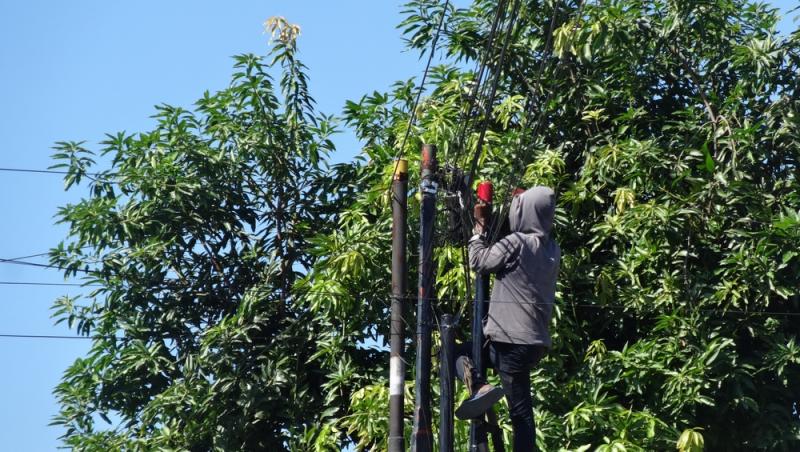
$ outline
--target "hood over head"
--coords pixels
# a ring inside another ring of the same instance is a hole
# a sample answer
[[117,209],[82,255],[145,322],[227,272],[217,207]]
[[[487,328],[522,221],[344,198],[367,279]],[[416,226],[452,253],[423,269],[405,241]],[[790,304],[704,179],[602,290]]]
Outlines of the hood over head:
[[509,216],[509,225],[512,232],[532,233],[542,236],[549,236],[552,229],[555,207],[555,193],[549,187],[537,186],[527,190],[521,194],[514,197],[512,201]]

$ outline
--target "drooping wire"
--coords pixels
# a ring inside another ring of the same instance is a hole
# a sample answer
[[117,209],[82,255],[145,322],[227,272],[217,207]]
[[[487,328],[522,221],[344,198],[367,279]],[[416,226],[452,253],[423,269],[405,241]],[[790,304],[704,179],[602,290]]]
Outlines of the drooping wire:
[[[98,338],[94,336],[84,336],[52,335],[46,335],[24,334],[0,333],[0,338],[8,338],[31,339],[67,339],[72,340],[79,339],[83,340],[92,339]],[[118,340],[123,339],[115,336],[113,337],[103,337],[109,339],[113,339]]]
[[[454,161],[456,165],[460,164],[461,157],[465,146],[467,131],[471,122],[475,116],[475,110],[479,96],[482,91],[483,78],[490,60],[498,27],[505,14],[507,0],[499,0],[486,42],[481,54],[477,65],[476,76],[469,99],[469,102],[466,110],[462,110],[459,122],[460,126],[458,134],[456,136]],[[452,181],[452,185],[451,190],[455,188],[455,181]]]
[[[496,73],[491,95],[492,100],[487,105],[483,124],[470,167],[470,171],[467,177],[467,187],[471,187],[475,171],[481,154],[483,141],[485,134],[497,84],[502,68],[505,53],[513,30],[512,26],[515,19],[519,3],[515,1],[513,17],[507,31],[506,39]],[[536,80],[540,87],[542,74],[552,52],[552,36],[556,21],[557,9],[554,3],[550,24],[547,33],[547,38],[538,70]],[[501,204],[501,210],[493,215],[489,227],[490,244],[495,243],[498,238],[503,221],[501,220],[505,213],[503,208],[506,203],[505,198]],[[535,90],[531,91],[526,102],[524,125],[520,128],[523,132],[528,129],[533,113],[533,98],[536,94]],[[550,91],[544,103],[540,105],[539,114],[531,135],[535,137],[538,133],[547,106],[554,92]],[[512,196],[512,191],[519,181],[520,173],[513,171],[510,185],[503,196]],[[524,142],[524,135],[520,135],[515,155],[519,155],[522,150]],[[576,16],[581,17],[585,2],[581,2]],[[469,279],[469,263],[464,261],[466,278]],[[455,319],[459,320],[463,311],[464,305],[456,315]],[[556,70],[560,65],[560,58],[555,65]],[[462,244],[462,248],[466,249],[466,244]]]
[[405,147],[416,117],[416,111],[423,92],[433,58],[436,52],[438,40],[442,30],[449,5],[450,0],[445,0],[438,26],[432,41],[430,52],[416,96],[409,114],[409,118],[405,133],[401,142],[400,148],[395,158],[395,165],[390,177],[389,191],[391,188],[391,182],[397,170],[400,161],[405,151]]
[[[70,174],[70,172],[61,170],[44,170],[38,169],[16,168],[7,168],[0,168],[0,172],[13,172],[24,173],[47,174],[65,175]],[[85,172],[79,174],[94,182],[100,182],[112,184],[118,184],[119,182],[108,178],[113,177],[117,174],[105,174],[93,172]]]
[[66,171],[48,170],[31,169],[19,168],[0,168],[0,171],[5,172],[13,172],[28,173],[51,174],[56,174],[63,175],[70,174]]
[[80,268],[75,268],[73,269],[56,265],[43,264],[31,262],[15,259],[0,259],[0,264],[13,264],[17,265],[30,266],[39,268],[54,269],[62,270],[79,272],[89,274],[93,271]]
[[[31,258],[47,256],[51,255],[51,251],[44,252],[15,257],[11,258],[0,258],[0,261],[19,261]],[[93,248],[93,245],[83,245],[75,250],[81,250],[91,248]]]
[[[511,15],[506,26],[505,38],[498,62],[494,66],[492,83],[487,86],[482,86],[484,74],[494,54],[494,44],[499,25],[505,18],[507,7],[507,0],[501,0],[498,4],[486,46],[482,55],[480,67],[467,110],[467,116],[460,121],[462,125],[456,145],[457,154],[454,161],[458,164],[465,146],[466,135],[471,119],[478,116],[474,110],[476,105],[480,107],[479,96],[483,102],[483,113],[484,121],[479,144],[485,135],[485,127],[488,127],[488,118],[502,71],[505,55],[512,37],[514,26],[519,10],[519,0],[514,0]],[[459,213],[462,233],[461,250],[465,283],[467,293],[471,293],[471,275],[468,260],[468,251],[466,247],[468,236],[467,225],[471,224],[468,213],[463,211],[464,205]],[[451,191],[459,189],[458,184],[463,184],[462,188],[469,191],[471,187],[472,176],[470,175],[466,181],[458,181],[454,178],[451,182]],[[461,304],[453,319],[454,326],[458,324],[466,306]]]
[[[579,308],[609,311],[607,310],[629,310],[629,306],[618,304],[595,304],[576,302],[563,302],[544,303],[534,300],[515,300],[493,299],[490,303],[505,304],[529,305]],[[709,315],[720,319],[731,315],[745,317],[754,316],[793,317],[800,317],[800,312],[780,311],[749,311],[737,309],[690,309],[690,313],[697,313]],[[43,339],[64,339],[68,340],[81,339],[124,340],[127,338],[120,336],[107,336],[99,335],[91,336],[77,335],[73,336],[6,333],[0,333],[0,338]],[[432,311],[432,326],[438,325],[439,321],[437,313],[434,307],[441,302],[447,302],[465,305],[473,299],[429,297]],[[292,293],[293,297],[299,297],[317,295],[327,295],[337,297],[342,297],[344,293],[321,290],[309,289],[307,290],[297,290]],[[386,309],[390,309],[390,300],[397,297],[387,294],[377,294],[374,300],[382,303]],[[249,291],[250,294],[272,294],[271,288],[259,287]],[[408,292],[400,298],[409,301],[418,301],[418,295]],[[408,323],[404,315],[402,319],[406,329],[410,330],[414,327]],[[304,309],[302,315],[311,313],[312,309]],[[653,312],[652,315],[667,315],[668,313]]]
[[[493,217],[490,232],[490,243],[494,243],[497,240],[502,222],[500,219],[505,213],[503,208],[507,207],[513,195],[513,191],[521,179],[523,171],[512,171],[512,177],[505,192],[500,192],[504,197],[499,214]],[[548,105],[554,94],[554,90],[550,90],[545,99],[541,104],[530,135],[535,138],[539,131]],[[541,87],[541,76],[545,61],[549,58],[548,54],[552,54],[552,48],[547,49],[548,44],[551,45],[551,39],[555,23],[556,12],[554,4],[554,9],[544,56],[541,63],[537,81]],[[529,102],[526,112],[524,124],[521,129],[523,131],[528,129],[530,125],[530,120],[533,116],[533,102]],[[522,134],[518,140],[516,149],[513,155],[520,155],[525,145],[524,137]],[[580,2],[575,18],[581,18],[587,1],[580,0]],[[561,57],[555,61],[554,73],[560,68],[562,61]],[[531,97],[536,93],[530,93]]]
[[507,52],[513,33],[513,28],[517,18],[520,6],[520,0],[514,0],[512,11],[507,27],[505,39],[494,74],[494,79],[490,86],[491,86],[489,94],[486,100],[484,117],[476,145],[476,149],[474,154],[466,180],[467,187],[471,187],[474,179],[474,175],[481,154],[483,149],[483,143],[489,124],[492,108],[501,76]]
[[56,286],[79,287],[102,287],[101,285],[95,284],[66,283],[35,282],[27,281],[0,281],[0,285],[9,285],[32,286]]
[[[495,12],[485,44],[476,63],[476,76],[468,99],[469,103],[466,109],[462,108],[458,123],[460,127],[456,134],[456,141],[454,145],[454,152],[451,156],[452,161],[459,164],[466,139],[466,134],[475,115],[475,109],[482,91],[483,80],[488,67],[489,62],[492,58],[494,44],[499,26],[505,16],[507,0],[500,0],[496,8]],[[462,238],[461,255],[464,267],[464,274],[466,293],[471,293],[471,286],[470,273],[468,265],[468,253],[465,244],[467,239],[465,226],[470,219],[465,216],[463,211],[465,206],[461,194],[462,187],[459,187],[458,173],[454,173],[449,185],[445,183],[449,193],[458,193],[458,205],[456,209],[458,213],[463,237]],[[454,318],[454,324],[457,324],[463,310],[463,305]]]
[[47,252],[39,253],[16,257],[4,259],[0,259],[1,260],[16,261],[23,260],[31,258],[47,256],[51,253],[49,251]]

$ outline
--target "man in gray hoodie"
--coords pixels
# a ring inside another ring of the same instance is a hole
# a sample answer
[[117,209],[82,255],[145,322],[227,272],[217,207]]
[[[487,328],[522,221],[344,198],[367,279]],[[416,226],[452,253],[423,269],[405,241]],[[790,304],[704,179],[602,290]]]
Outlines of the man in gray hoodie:
[[[479,390],[456,410],[456,416],[462,419],[469,419],[481,416],[505,394],[509,404],[514,440],[514,452],[535,450],[535,433],[530,382],[530,368],[537,364],[551,343],[548,327],[551,318],[560,261],[560,248],[551,235],[555,206],[555,193],[548,187],[534,187],[513,198],[509,215],[510,234],[492,245],[486,242],[482,225],[477,226],[476,234],[469,240],[469,257],[471,269],[479,273],[496,273],[489,305],[488,317],[484,325],[484,334],[487,340],[485,352],[491,365],[499,373],[503,390],[481,382]],[[476,377],[469,356],[458,356],[456,364],[456,372],[462,380],[468,383]]]

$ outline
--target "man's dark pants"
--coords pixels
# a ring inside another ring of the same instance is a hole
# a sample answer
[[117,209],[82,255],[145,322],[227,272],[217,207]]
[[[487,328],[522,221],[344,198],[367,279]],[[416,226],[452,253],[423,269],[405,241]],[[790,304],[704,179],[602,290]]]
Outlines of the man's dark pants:
[[[533,413],[530,378],[530,369],[540,361],[544,354],[545,348],[537,345],[515,344],[487,341],[483,348],[483,361],[498,372],[508,402],[514,438],[513,452],[526,452],[536,450],[535,439],[535,427]],[[456,346],[456,359],[455,368],[459,379],[464,383],[466,375],[465,371],[473,368],[470,357],[473,343],[468,342]],[[470,380],[475,382],[475,376],[471,375]]]

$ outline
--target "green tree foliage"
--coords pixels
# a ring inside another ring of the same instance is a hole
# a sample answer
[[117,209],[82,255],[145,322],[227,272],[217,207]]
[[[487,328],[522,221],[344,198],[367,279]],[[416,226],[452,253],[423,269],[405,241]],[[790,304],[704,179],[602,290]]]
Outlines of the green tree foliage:
[[[312,264],[308,239],[317,233],[330,233],[346,191],[333,181],[350,179],[347,166],[328,170],[322,160],[333,147],[328,137],[335,131],[329,119],[315,114],[302,64],[295,57],[296,30],[281,20],[271,23],[279,36],[268,61],[252,55],[235,56],[235,73],[228,88],[214,94],[205,93],[192,112],[163,104],[156,111],[157,126],[149,133],[109,135],[99,155],[111,168],[95,170],[95,154],[79,143],[59,143],[57,158],[67,170],[67,189],[89,179],[89,195],[76,204],[61,208],[58,219],[69,226],[69,239],[54,251],[52,263],[98,287],[82,299],[61,298],[54,305],[56,319],[95,339],[88,355],[77,360],[65,373],[55,392],[62,408],[53,423],[65,426],[65,445],[78,450],[280,450],[305,424],[314,424],[328,406],[325,370],[309,359],[317,350],[314,340],[325,327],[294,302],[292,287]],[[276,84],[270,74],[274,67],[282,75]]]
[[[800,444],[798,411],[800,283],[800,167],[800,31],[786,37],[775,34],[776,11],[753,1],[605,0],[587,3],[523,0],[493,105],[482,105],[489,128],[477,176],[495,181],[501,206],[511,183],[551,185],[558,191],[557,234],[564,255],[552,328],[554,347],[533,374],[538,442],[542,450],[796,450]],[[101,286],[82,301],[58,300],[56,316],[95,338],[92,352],[69,368],[56,392],[63,408],[55,421],[67,427],[66,444],[79,449],[245,449],[340,450],[350,444],[369,450],[384,450],[388,427],[388,352],[379,348],[388,333],[391,219],[387,189],[395,155],[402,151],[411,161],[411,187],[415,187],[420,143],[437,143],[441,162],[465,166],[476,146],[477,131],[471,126],[461,147],[459,136],[475,78],[472,66],[485,46],[497,0],[476,0],[470,7],[447,10],[446,32],[439,42],[450,63],[434,69],[410,139],[400,150],[416,88],[412,79],[346,104],[344,117],[364,144],[363,157],[326,175],[322,161],[332,129],[326,118],[314,119],[301,64],[294,59],[294,32],[279,21],[274,61],[282,70],[280,102],[260,58],[240,56],[231,88],[199,101],[195,112],[161,107],[158,127],[150,133],[109,137],[104,152],[112,158],[112,169],[93,176],[93,156],[78,143],[63,143],[58,156],[68,167],[67,186],[91,177],[90,197],[59,212],[71,235],[54,255],[54,263]],[[436,252],[438,311],[468,310],[461,249],[440,240]],[[426,49],[432,41],[444,5],[434,0],[409,2],[401,27],[412,49]],[[419,203],[411,195],[409,206],[411,269]],[[465,450],[467,423],[458,422],[456,432],[457,450]],[[410,417],[412,373],[409,369],[406,400]],[[114,421],[109,429],[97,424],[106,415]],[[414,330],[409,308],[407,336]]]
[[[797,413],[800,376],[798,246],[800,242],[800,141],[799,104],[800,32],[786,37],[776,35],[777,12],[763,3],[740,0],[707,2],[675,1],[602,0],[581,5],[568,1],[524,1],[502,70],[499,94],[491,109],[485,149],[479,160],[479,177],[494,180],[504,203],[511,183],[552,185],[558,191],[557,235],[564,254],[553,326],[554,347],[533,375],[539,446],[544,450],[796,450],[800,445],[800,420]],[[487,41],[496,1],[477,0],[466,9],[450,9],[442,51],[454,62],[435,69],[427,96],[416,112],[420,118],[405,149],[400,149],[415,88],[412,82],[398,83],[389,93],[375,93],[347,105],[346,117],[364,143],[369,164],[361,167],[357,199],[340,217],[337,233],[317,239],[319,260],[303,283],[312,288],[337,287],[337,294],[312,296],[310,308],[327,319],[349,319],[342,329],[323,331],[320,359],[339,360],[350,352],[342,345],[369,340],[368,333],[387,334],[386,294],[389,281],[390,217],[386,190],[393,156],[401,151],[416,164],[421,142],[439,144],[441,162],[465,166],[476,144],[477,131],[471,127],[463,150],[456,145],[475,74],[462,68],[472,65]],[[360,369],[347,360],[350,370],[337,373],[336,385],[348,374],[347,386],[355,388],[348,412],[328,419],[330,443],[337,445],[337,430],[347,430],[363,449],[382,450],[386,436],[386,369]],[[436,252],[440,312],[464,310],[465,288],[460,249],[443,243]],[[402,28],[411,47],[424,50],[431,44],[443,6],[441,1],[419,0],[410,3]],[[465,451],[466,424],[458,423],[456,443]],[[419,205],[411,197],[410,224],[415,225]],[[497,49],[490,64],[500,64]],[[368,287],[382,296],[362,293]]]

